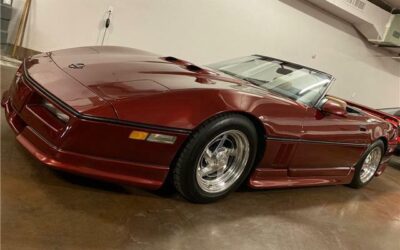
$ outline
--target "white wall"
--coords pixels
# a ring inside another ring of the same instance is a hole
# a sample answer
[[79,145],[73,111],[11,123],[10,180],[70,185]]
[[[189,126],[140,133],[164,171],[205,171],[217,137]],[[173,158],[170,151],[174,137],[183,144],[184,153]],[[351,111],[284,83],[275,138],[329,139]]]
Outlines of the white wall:
[[[35,50],[44,51],[73,47],[99,44],[102,31],[102,21],[109,6],[113,5],[114,11],[112,25],[105,43],[109,45],[121,45],[143,49],[166,55],[172,55],[201,64],[205,64],[229,58],[258,53],[280,58],[314,67],[333,74],[337,79],[335,86],[330,90],[332,94],[377,108],[383,107],[400,106],[400,62],[390,58],[390,54],[381,49],[377,49],[366,43],[351,25],[316,7],[303,0],[133,0],[70,0],[66,1],[46,0],[33,0],[24,46]],[[15,0],[15,5],[22,7],[23,0]],[[16,28],[12,25],[11,31]]]

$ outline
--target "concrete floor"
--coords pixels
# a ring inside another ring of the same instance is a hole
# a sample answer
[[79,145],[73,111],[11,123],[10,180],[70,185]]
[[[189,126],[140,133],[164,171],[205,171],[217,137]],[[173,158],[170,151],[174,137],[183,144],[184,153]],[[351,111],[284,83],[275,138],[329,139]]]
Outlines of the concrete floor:
[[[1,231],[2,249],[261,249],[400,249],[400,160],[382,176],[376,179],[364,189],[356,190],[343,186],[321,187],[258,191],[242,190],[217,203],[205,205],[196,205],[186,202],[176,194],[162,195],[131,187],[119,186],[56,172],[42,165],[32,158],[16,141],[13,133],[5,123],[2,111],[1,136],[1,197]],[[1,86],[3,90],[7,87],[16,68],[2,66]]]

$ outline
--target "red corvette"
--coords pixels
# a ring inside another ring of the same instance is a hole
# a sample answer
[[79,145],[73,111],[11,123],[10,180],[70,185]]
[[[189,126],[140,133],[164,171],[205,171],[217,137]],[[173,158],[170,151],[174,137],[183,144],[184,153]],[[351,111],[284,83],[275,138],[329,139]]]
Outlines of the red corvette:
[[139,50],[119,47],[85,47],[45,53],[26,59],[16,74],[15,80],[9,90],[4,93],[2,101],[8,122],[17,135],[17,139],[32,155],[45,164],[57,169],[100,179],[154,189],[160,188],[167,178],[171,178],[177,190],[187,199],[194,202],[210,202],[225,196],[246,180],[250,187],[258,189],[335,184],[349,184],[353,187],[362,187],[384,171],[386,162],[396,147],[397,129],[398,123],[385,115],[325,94],[334,80],[331,75],[311,68],[272,58],[256,55],[203,67],[172,57],[163,57]]

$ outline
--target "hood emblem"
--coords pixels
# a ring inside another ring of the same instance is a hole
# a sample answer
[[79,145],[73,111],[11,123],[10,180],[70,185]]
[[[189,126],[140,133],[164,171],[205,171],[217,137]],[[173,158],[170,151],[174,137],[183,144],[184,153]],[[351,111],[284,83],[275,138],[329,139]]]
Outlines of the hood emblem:
[[75,64],[70,64],[68,67],[72,69],[81,69],[86,65],[83,63],[77,63]]

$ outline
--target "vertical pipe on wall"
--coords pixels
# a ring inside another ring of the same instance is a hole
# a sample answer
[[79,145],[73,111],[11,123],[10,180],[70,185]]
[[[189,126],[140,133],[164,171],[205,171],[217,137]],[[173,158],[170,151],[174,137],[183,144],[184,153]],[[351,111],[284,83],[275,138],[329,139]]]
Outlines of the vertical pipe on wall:
[[29,13],[31,2],[31,0],[26,0],[22,14],[21,19],[19,23],[18,29],[14,43],[12,55],[13,58],[15,58],[17,50],[22,44],[25,32],[26,25]]

